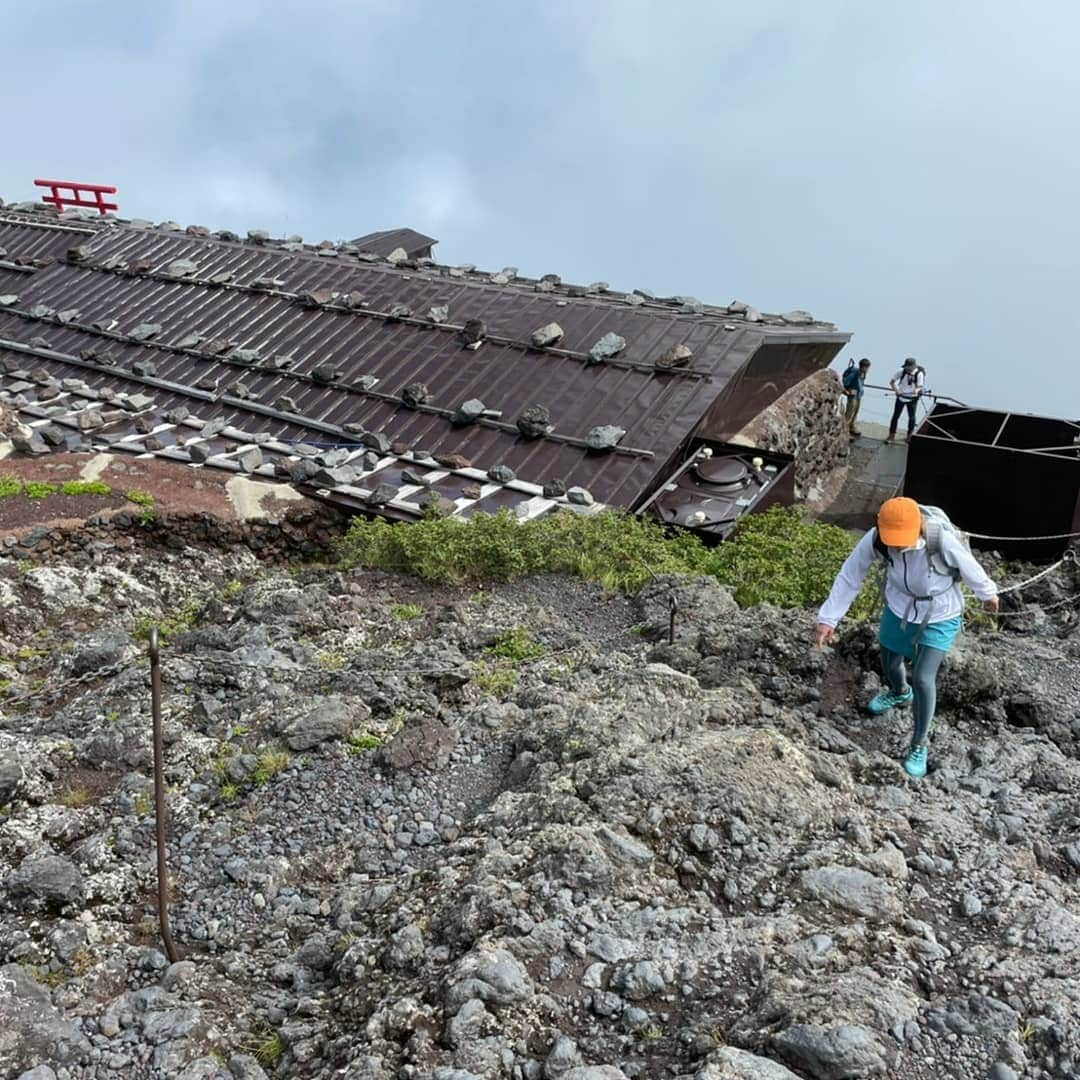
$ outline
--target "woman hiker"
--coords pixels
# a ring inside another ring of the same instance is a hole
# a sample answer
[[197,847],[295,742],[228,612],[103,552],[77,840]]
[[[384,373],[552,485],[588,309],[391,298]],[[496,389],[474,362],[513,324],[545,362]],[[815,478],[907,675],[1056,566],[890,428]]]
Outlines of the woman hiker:
[[[833,640],[836,626],[856,598],[876,557],[886,557],[885,605],[880,624],[879,637],[885,688],[868,703],[868,711],[876,716],[913,702],[914,722],[911,745],[904,762],[905,772],[918,779],[926,775],[929,736],[936,704],[936,679],[941,662],[961,629],[964,603],[959,582],[966,584],[989,612],[999,611],[998,588],[952,529],[940,529],[940,559],[958,572],[958,578],[936,569],[926,542],[926,522],[918,504],[910,498],[892,498],[880,507],[876,528],[866,533],[842,566],[818,615],[816,641],[821,647]],[[911,684],[907,682],[905,659],[913,661]]]

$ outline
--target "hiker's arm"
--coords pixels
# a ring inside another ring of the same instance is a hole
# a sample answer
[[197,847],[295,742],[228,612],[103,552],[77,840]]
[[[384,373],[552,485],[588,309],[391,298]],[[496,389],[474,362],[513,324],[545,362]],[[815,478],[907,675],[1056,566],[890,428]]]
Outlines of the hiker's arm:
[[947,533],[943,538],[943,553],[947,561],[956,566],[960,573],[962,579],[978,600],[985,602],[995,599],[998,594],[997,586],[971,552]]
[[818,624],[834,628],[844,616],[859,593],[874,559],[873,538],[874,534],[872,529],[864,535],[851,554],[845,561],[835,579],[828,597],[818,613]]

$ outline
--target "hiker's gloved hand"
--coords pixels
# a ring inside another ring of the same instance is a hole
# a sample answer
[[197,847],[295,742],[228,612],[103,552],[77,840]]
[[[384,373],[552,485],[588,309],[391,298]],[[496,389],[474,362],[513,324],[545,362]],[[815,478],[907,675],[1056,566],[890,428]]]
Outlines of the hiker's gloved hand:
[[987,600],[983,601],[983,607],[986,612],[994,614],[998,614],[1000,607],[1000,600],[998,596],[995,596]]
[[819,647],[823,647],[832,642],[835,638],[835,628],[819,622],[816,628],[816,642]]

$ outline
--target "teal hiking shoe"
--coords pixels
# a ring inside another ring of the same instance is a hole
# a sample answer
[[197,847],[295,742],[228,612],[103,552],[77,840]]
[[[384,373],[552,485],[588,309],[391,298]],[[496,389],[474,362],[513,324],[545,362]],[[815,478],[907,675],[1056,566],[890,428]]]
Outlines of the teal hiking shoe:
[[903,764],[904,770],[911,776],[915,778],[921,778],[925,777],[927,770],[928,747],[924,745],[919,745],[911,748]]
[[872,715],[880,715],[894,708],[908,705],[913,700],[913,690],[909,687],[901,694],[895,694],[887,689],[882,691],[869,701],[867,708]]

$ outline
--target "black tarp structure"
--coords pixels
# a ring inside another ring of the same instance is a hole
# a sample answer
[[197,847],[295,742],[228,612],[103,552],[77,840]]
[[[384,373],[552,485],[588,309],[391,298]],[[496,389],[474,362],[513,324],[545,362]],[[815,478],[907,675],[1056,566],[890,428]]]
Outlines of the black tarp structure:
[[1025,538],[1005,540],[972,538],[973,546],[996,550],[1006,557],[1037,561],[1058,558],[1069,544],[1069,539],[1036,539],[1080,532],[1080,422],[938,403],[916,431],[909,448],[903,493],[921,503],[939,506],[965,531],[992,537]]

